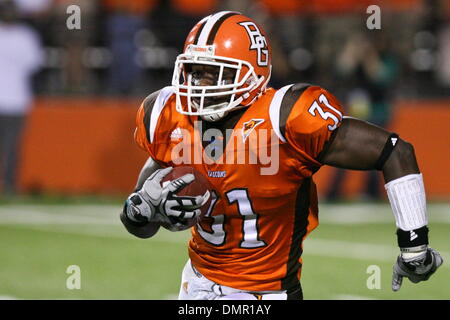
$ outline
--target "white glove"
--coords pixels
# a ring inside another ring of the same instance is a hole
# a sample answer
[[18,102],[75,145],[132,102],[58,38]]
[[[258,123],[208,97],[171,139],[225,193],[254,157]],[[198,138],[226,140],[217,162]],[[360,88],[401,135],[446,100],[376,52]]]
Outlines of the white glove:
[[168,225],[174,225],[174,229],[179,230],[181,226],[176,224],[183,224],[183,219],[187,219],[194,218],[200,214],[200,207],[204,205],[209,199],[210,193],[208,190],[204,195],[195,197],[187,196],[177,196],[175,193],[196,179],[193,174],[186,174],[181,177],[165,183],[161,185],[163,178],[172,171],[172,167],[156,170],[145,182],[142,189],[130,195],[127,199],[125,205],[124,210],[128,218],[137,223],[159,222]]
[[402,283],[403,277],[407,277],[411,282],[416,283],[428,280],[431,276],[443,262],[443,259],[437,251],[431,248],[426,248],[425,250],[415,253],[403,253],[399,255],[393,269],[392,290],[397,292],[400,288]]

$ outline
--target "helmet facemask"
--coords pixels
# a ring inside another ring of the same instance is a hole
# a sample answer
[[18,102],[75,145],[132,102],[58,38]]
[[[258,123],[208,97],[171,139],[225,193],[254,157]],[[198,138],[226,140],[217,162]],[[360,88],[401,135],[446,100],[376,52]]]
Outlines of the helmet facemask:
[[[266,79],[257,76],[252,65],[247,61],[219,56],[214,55],[214,46],[201,46],[189,45],[186,49],[185,53],[179,55],[176,60],[172,83],[175,90],[176,98],[176,108],[178,112],[188,115],[198,115],[204,119],[210,121],[215,121],[220,119],[226,115],[229,111],[243,107],[242,102],[250,97],[252,91],[258,88]],[[217,75],[211,85],[201,85],[192,72],[194,66],[203,66],[215,69]],[[224,74],[229,74],[234,71],[234,76],[230,77],[224,77]]]

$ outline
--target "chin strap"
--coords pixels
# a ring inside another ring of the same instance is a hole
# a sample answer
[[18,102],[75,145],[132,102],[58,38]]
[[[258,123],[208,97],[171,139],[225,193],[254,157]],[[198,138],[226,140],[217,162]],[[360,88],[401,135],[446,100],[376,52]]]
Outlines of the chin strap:
[[208,115],[202,115],[200,116],[201,118],[202,119],[209,122],[214,122],[219,120],[226,116],[229,113],[226,111],[222,112]]
[[226,111],[220,112],[215,114],[205,115],[200,115],[200,118],[206,121],[210,122],[214,122],[218,121],[222,119],[230,113],[240,109],[248,107],[249,106],[243,105],[238,105],[237,107],[230,109]]

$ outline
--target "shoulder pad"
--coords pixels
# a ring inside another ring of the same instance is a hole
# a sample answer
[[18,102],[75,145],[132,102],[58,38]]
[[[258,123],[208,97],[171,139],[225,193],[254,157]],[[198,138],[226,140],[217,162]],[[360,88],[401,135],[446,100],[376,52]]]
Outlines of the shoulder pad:
[[274,129],[281,141],[286,142],[285,136],[286,124],[288,118],[295,104],[300,98],[304,91],[311,86],[311,84],[305,83],[298,83],[283,87],[276,92],[272,100],[270,107],[270,118]]
[[166,87],[154,92],[145,98],[143,103],[144,115],[144,125],[146,129],[146,134],[148,142],[153,142],[154,133],[156,128],[157,123],[162,110],[164,107],[167,101],[174,92],[172,87]]
[[155,103],[158,96],[162,89],[152,93],[145,98],[143,102],[144,118],[143,117],[144,126],[146,129],[146,136],[148,141],[150,141],[149,128],[150,128],[151,114]]

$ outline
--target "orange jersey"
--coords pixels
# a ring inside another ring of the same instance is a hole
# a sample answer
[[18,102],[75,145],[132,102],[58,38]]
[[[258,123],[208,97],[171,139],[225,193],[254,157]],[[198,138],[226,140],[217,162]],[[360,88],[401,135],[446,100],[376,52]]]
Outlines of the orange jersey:
[[175,109],[175,96],[171,87],[167,87],[154,94],[142,104],[138,112],[135,138],[140,147],[147,151],[152,158],[163,166],[189,165],[204,174],[215,188],[209,211],[201,223],[192,228],[192,237],[189,243],[189,256],[194,266],[206,277],[214,282],[234,288],[252,291],[293,290],[298,287],[302,263],[301,257],[303,240],[318,224],[317,192],[311,176],[322,166],[317,159],[342,119],[342,109],[335,97],[320,87],[299,84],[286,86],[278,90],[270,88],[253,104],[245,110],[235,124],[230,138],[214,140],[225,148],[220,158],[209,156],[208,151],[202,144],[202,140],[209,139],[207,134],[202,134],[202,123],[197,117],[179,114]]

